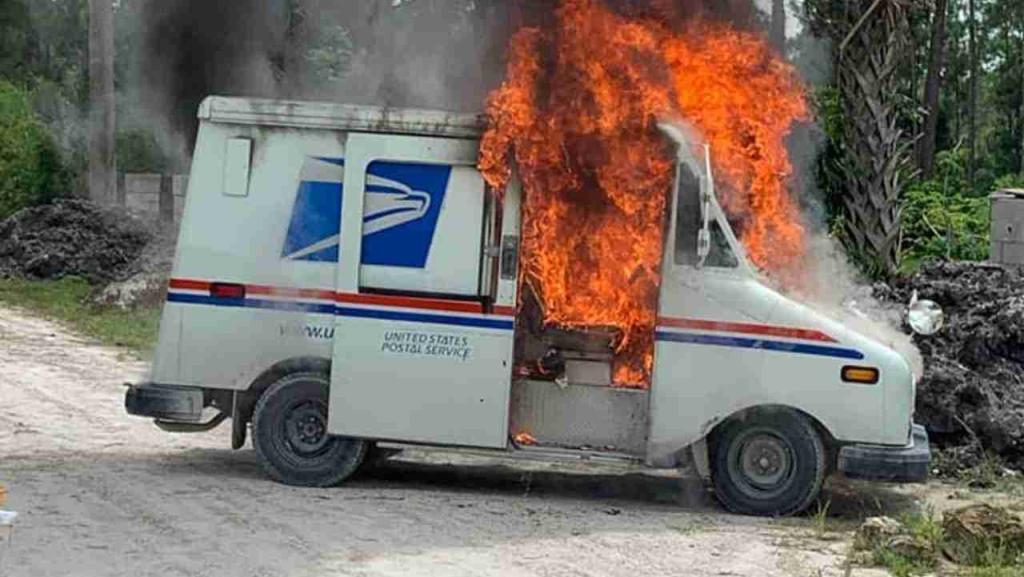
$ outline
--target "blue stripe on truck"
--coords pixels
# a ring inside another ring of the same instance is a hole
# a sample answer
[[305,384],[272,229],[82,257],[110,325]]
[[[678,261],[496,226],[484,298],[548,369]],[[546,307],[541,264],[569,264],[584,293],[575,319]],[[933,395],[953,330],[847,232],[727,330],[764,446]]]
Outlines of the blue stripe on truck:
[[290,301],[280,301],[244,298],[226,298],[192,294],[170,293],[166,296],[168,302],[184,304],[193,304],[235,308],[251,308],[267,310],[275,310],[327,314],[334,314],[336,308],[331,304]]
[[694,333],[686,333],[662,331],[656,331],[656,337],[658,341],[739,348],[762,349],[772,351],[860,360],[864,358],[863,354],[856,350],[838,347],[770,340]]

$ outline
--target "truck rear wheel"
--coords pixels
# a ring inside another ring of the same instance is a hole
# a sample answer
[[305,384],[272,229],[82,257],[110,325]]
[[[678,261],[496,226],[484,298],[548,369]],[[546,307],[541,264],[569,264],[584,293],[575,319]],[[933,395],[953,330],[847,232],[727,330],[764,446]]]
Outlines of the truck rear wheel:
[[818,497],[826,472],[825,448],[820,436],[808,419],[793,411],[779,409],[753,413],[726,423],[714,437],[711,467],[712,479],[716,495],[726,508],[736,513],[767,516],[785,516],[803,511]]
[[325,375],[318,373],[295,373],[284,377],[270,386],[263,394],[256,406],[252,423],[253,445],[264,469],[273,479],[289,485],[322,487],[338,484],[353,474],[364,460],[368,446],[367,441],[329,435],[327,429],[329,380]]

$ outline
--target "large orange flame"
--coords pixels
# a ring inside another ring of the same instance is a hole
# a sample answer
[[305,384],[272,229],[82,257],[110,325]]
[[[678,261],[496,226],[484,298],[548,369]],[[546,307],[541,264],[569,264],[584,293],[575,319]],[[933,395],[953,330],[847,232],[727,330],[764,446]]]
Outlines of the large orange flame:
[[566,327],[615,327],[622,336],[616,344],[615,383],[624,386],[647,386],[653,362],[653,338],[668,195],[674,179],[674,151],[656,127],[660,119],[684,118],[711,144],[723,208],[738,222],[743,243],[754,263],[784,278],[794,273],[804,251],[804,233],[796,207],[786,188],[791,169],[784,141],[793,122],[808,116],[802,88],[791,67],[775,55],[761,37],[714,23],[695,21],[679,26],[655,17],[628,17],[610,10],[599,0],[561,0],[550,28],[522,28],[512,38],[506,82],[490,96],[488,107],[490,126],[482,142],[480,168],[489,184],[500,191],[509,181],[514,165],[524,190],[522,243],[523,281],[539,297],[546,323]]

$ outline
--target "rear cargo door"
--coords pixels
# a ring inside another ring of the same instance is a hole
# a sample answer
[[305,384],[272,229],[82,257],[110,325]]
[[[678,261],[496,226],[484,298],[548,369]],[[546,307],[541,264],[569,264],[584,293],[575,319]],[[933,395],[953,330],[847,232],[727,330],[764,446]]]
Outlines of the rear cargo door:
[[491,289],[496,261],[492,248],[493,211],[487,198],[485,184],[475,167],[478,145],[475,141],[373,134],[351,134],[346,142],[344,195],[341,226],[336,323],[328,429],[335,434],[388,440],[502,448],[506,443],[513,324],[510,307],[497,306]]

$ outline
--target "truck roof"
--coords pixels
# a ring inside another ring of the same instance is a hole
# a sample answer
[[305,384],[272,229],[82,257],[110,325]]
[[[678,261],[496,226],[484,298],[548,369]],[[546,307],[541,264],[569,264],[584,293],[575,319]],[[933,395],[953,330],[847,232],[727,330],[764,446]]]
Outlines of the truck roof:
[[415,135],[480,138],[485,126],[485,117],[481,114],[471,114],[446,111],[354,105],[325,102],[297,101],[210,96],[200,105],[198,118],[215,122],[251,125],[330,129],[336,130],[391,133]]

